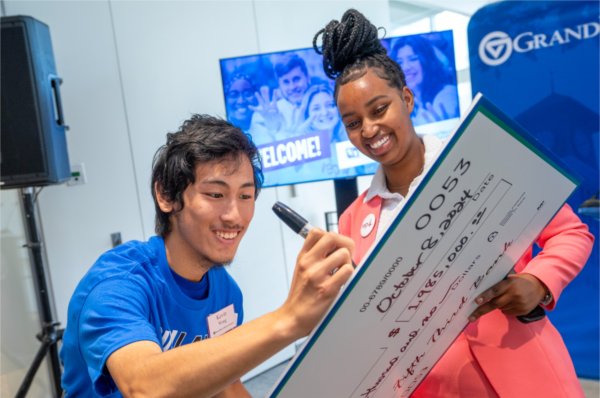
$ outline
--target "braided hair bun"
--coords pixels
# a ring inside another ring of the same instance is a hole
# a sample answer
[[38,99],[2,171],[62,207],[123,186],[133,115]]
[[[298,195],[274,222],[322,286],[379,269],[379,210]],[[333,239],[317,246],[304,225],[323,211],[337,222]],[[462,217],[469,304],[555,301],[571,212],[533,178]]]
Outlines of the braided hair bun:
[[[355,9],[349,9],[343,14],[341,22],[333,20],[327,24],[325,28],[320,30],[315,36],[313,40],[313,46],[316,52],[323,55],[323,62],[324,70],[327,76],[333,79],[337,78],[343,71],[347,65],[351,65],[362,58],[377,54],[387,55],[386,50],[379,41],[378,34],[378,30],[365,16]],[[318,37],[323,34],[322,45],[322,49],[318,48],[317,43]]]
[[[404,74],[398,64],[389,57],[385,48],[381,43],[378,37],[378,28],[374,25],[361,13],[354,9],[349,9],[343,14],[341,22],[332,20],[322,29],[317,32],[313,39],[313,47],[317,53],[323,55],[323,66],[325,74],[329,77],[336,80],[336,98],[338,87],[363,75],[367,68],[374,68],[378,76],[388,81],[390,86],[401,89],[406,85]],[[318,48],[317,41],[322,34],[322,47]]]

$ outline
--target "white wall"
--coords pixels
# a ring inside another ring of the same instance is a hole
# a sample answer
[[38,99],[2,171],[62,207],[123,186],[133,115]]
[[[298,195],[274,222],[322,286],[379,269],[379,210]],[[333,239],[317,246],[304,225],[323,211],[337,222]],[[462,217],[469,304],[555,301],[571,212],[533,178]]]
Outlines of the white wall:
[[[58,319],[64,326],[69,299],[78,281],[98,256],[110,247],[110,233],[121,232],[124,240],[137,239],[144,240],[153,234],[153,206],[148,186],[152,156],[169,131],[174,131],[192,112],[225,115],[218,58],[298,48],[310,47],[314,33],[332,19],[339,19],[346,8],[354,7],[362,11],[377,25],[388,27],[389,9],[387,0],[339,1],[282,0],[278,1],[83,1],[4,1],[6,15],[30,15],[50,25],[57,71],[64,80],[62,91],[66,122],[70,127],[67,137],[71,164],[84,163],[88,182],[79,186],[47,186],[39,196],[42,224],[56,301]],[[258,200],[255,218],[230,270],[245,293],[246,321],[277,307],[285,298],[296,255],[303,241],[282,226],[270,209],[275,200],[281,200],[296,208],[313,224],[324,228],[324,212],[335,210],[334,186],[330,181],[287,187],[264,189]],[[260,369],[289,357],[294,351],[290,348]],[[11,324],[2,322],[3,335]],[[2,289],[2,300],[12,300]],[[8,191],[2,193],[2,200],[11,195]]]

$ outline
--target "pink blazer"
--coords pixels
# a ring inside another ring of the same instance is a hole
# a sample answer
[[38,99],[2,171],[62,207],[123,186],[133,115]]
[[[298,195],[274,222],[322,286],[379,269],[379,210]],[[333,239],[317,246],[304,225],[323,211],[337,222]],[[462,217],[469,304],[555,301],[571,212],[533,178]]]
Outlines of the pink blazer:
[[[533,323],[523,324],[514,317],[505,315],[500,311],[492,311],[466,327],[463,332],[473,355],[496,392],[502,397],[584,397],[568,352],[559,333],[547,318]],[[540,279],[552,293],[554,300],[547,308],[553,309],[562,291],[584,266],[592,249],[594,237],[569,206],[564,205],[535,241],[543,250],[533,259],[531,247],[515,265],[516,271],[530,273]],[[374,242],[377,231],[382,199],[377,196],[368,202],[364,202],[365,192],[341,215],[339,222],[339,232],[355,240],[354,260],[357,265]],[[369,214],[374,214],[376,223],[371,233],[364,238],[360,234],[361,224]]]

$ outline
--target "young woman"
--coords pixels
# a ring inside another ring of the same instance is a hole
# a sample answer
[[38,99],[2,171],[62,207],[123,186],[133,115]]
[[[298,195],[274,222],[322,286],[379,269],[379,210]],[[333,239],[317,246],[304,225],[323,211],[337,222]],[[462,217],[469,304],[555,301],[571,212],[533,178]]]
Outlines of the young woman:
[[256,96],[256,88],[250,76],[236,71],[230,78],[225,88],[225,95],[228,119],[232,123],[245,131],[249,129],[252,118],[253,112],[251,108],[257,104]]
[[[526,325],[518,321],[515,316],[527,314],[541,302],[548,310],[554,308],[561,292],[585,264],[593,243],[593,235],[566,204],[535,241],[543,250],[533,259],[531,249],[515,265],[516,273],[479,296],[475,301],[480,305],[470,317],[471,322],[451,346],[414,393],[414,397],[521,397],[531,396],[584,397],[566,348],[558,332],[547,318]],[[363,153],[380,164],[370,186],[342,215],[339,222],[339,231],[355,240],[354,262],[358,263],[369,248],[385,231],[436,157],[442,145],[438,139],[428,136],[421,138],[416,135],[410,116],[414,106],[414,97],[398,64],[388,57],[377,36],[377,28],[356,10],[347,10],[340,22],[332,21],[315,36],[313,43],[316,51],[323,54],[325,72],[335,80],[335,96],[339,111],[351,142]],[[376,222],[372,229],[360,227],[368,214],[375,214]],[[316,45],[322,35],[322,49]]]
[[451,81],[448,71],[436,53],[432,44],[422,37],[416,36],[408,36],[396,40],[390,54],[400,66],[405,75],[407,85],[411,88],[415,98],[415,104],[412,115],[413,124],[418,125],[458,117],[458,95],[456,83]]
[[327,132],[331,136],[330,141],[336,143],[347,139],[336,105],[332,88],[327,84],[317,84],[312,86],[306,93],[301,107],[304,111],[303,117],[305,121],[301,125],[299,129],[299,133],[304,134],[308,134],[316,132]]

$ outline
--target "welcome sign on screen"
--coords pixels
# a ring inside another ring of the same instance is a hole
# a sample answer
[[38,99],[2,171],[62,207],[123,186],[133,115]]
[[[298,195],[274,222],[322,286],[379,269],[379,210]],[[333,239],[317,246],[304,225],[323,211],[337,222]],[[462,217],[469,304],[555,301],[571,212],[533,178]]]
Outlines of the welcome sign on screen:
[[[377,165],[357,150],[350,142],[337,109],[334,97],[334,82],[323,73],[322,57],[311,48],[301,49],[223,59],[220,64],[228,120],[249,134],[259,149],[262,159],[266,187],[332,179],[355,177],[374,173]],[[383,39],[382,43],[392,59],[397,61],[405,73],[407,85],[414,91],[415,107],[411,117],[418,134],[435,134],[443,138],[451,132],[458,123],[459,111],[454,47],[451,30]]]
[[319,132],[318,134],[300,137],[291,138],[286,140],[274,142],[271,144],[258,147],[262,158],[264,172],[268,172],[274,170],[295,165],[299,165],[305,162],[328,158],[330,155],[330,148],[328,138],[324,132]]

